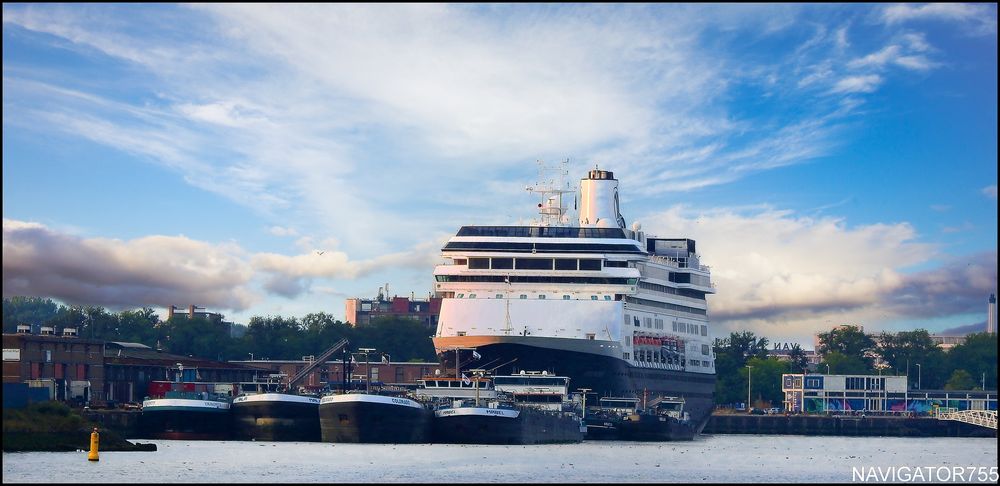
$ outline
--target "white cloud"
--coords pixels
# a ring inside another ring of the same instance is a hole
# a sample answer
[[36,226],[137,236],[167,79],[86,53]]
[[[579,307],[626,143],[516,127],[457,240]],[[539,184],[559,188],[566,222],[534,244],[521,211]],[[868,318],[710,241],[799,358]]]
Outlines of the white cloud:
[[241,249],[232,245],[212,245],[179,236],[151,236],[125,241],[97,238],[83,238],[57,232],[37,223],[24,222],[4,218],[3,223],[3,297],[19,295],[52,297],[73,304],[87,304],[108,306],[114,308],[128,308],[142,305],[157,306],[192,304],[238,310],[245,309],[258,299],[246,286],[253,273],[240,257]]
[[293,228],[288,228],[280,226],[273,226],[267,230],[269,233],[275,236],[297,236],[298,232]]
[[890,45],[875,53],[869,54],[863,58],[854,60],[848,63],[848,68],[856,68],[872,66],[881,67],[894,58],[898,57],[901,48],[897,45]]
[[996,10],[986,5],[962,3],[931,3],[922,5],[902,4],[892,5],[885,8],[882,13],[882,20],[889,25],[913,21],[927,20],[950,21],[971,24],[974,28],[971,33],[983,35],[996,33]]
[[967,221],[966,221],[958,225],[945,226],[942,230],[943,233],[956,233],[963,232],[975,229],[975,225]]
[[[144,67],[161,82],[157,103],[131,106],[88,93],[31,113],[48,126],[138,155],[176,170],[191,184],[221,194],[287,226],[287,212],[295,211],[294,227],[317,226],[317,235],[336,234],[347,250],[372,254],[397,251],[411,233],[424,228],[391,208],[416,202],[443,203],[448,198],[494,207],[499,195],[478,190],[484,179],[545,155],[585,154],[587,161],[621,155],[640,174],[659,173],[666,162],[672,174],[683,174],[701,163],[705,154],[734,163],[730,170],[696,169],[689,180],[674,180],[670,187],[645,178],[636,179],[648,193],[726,183],[752,173],[801,162],[821,153],[836,123],[821,110],[792,120],[739,120],[719,102],[727,88],[727,74],[744,69],[741,61],[697,44],[702,29],[724,25],[729,29],[762,27],[764,36],[792,26],[800,8],[744,9],[714,19],[695,6],[669,11],[647,6],[618,9],[568,9],[523,16],[515,9],[500,8],[488,16],[479,9],[445,5],[405,6],[391,11],[363,5],[230,5],[195,5],[199,29],[187,43],[161,32],[132,37],[101,15],[102,9],[19,9],[4,21],[71,40],[78,48],[93,49]],[[780,83],[781,73],[759,73],[761,80]]]
[[837,48],[842,50],[850,47],[850,43],[847,38],[847,27],[842,27],[836,31],[835,36],[835,44]]
[[[720,327],[714,331],[717,336],[736,329],[752,329],[763,335],[800,338],[805,343],[815,331],[829,329],[834,324],[853,321],[871,323],[894,318],[920,319],[975,310],[996,282],[996,252],[947,261],[923,272],[910,272],[909,267],[932,264],[939,256],[936,246],[919,242],[913,227],[905,223],[850,227],[840,218],[809,218],[774,209],[719,209],[696,214],[678,205],[664,212],[644,217],[643,224],[649,235],[686,235],[696,240],[703,264],[710,266],[717,293],[709,297],[710,319]],[[925,290],[933,294],[932,302],[916,302]]]
[[[903,55],[903,49],[898,45],[890,45],[875,53],[870,54],[862,58],[853,60],[848,63],[848,67],[852,69],[867,68],[881,68],[889,64],[894,64],[908,69],[926,71],[938,66],[938,64],[931,61],[921,54],[909,55]],[[922,47],[926,49],[926,43]]]
[[996,200],[997,198],[997,185],[994,184],[983,188],[981,192],[988,198]]
[[[346,253],[338,251],[314,251],[292,256],[270,253],[249,254],[235,244],[211,244],[180,236],[153,235],[126,241],[98,238],[84,238],[51,229],[39,223],[5,219],[3,223],[3,297],[22,295],[54,298],[73,304],[105,305],[114,308],[131,308],[137,306],[197,305],[242,311],[259,302],[267,293],[293,298],[310,289],[310,284],[317,279],[349,281],[384,272],[404,269],[419,269],[428,275],[439,259],[440,241],[429,241],[416,245],[407,251],[388,254],[365,260],[351,260]],[[252,289],[258,277],[262,279],[263,292]]]
[[428,275],[439,259],[440,241],[422,243],[407,251],[384,255],[368,260],[352,261],[346,253],[338,251],[318,251],[292,256],[270,253],[255,254],[250,262],[257,271],[269,276],[265,286],[268,290],[287,297],[293,297],[307,290],[311,281],[317,278],[342,279],[355,280],[380,271],[414,268],[426,269]]
[[878,74],[869,74],[871,75],[850,76],[840,79],[831,90],[832,93],[867,93],[874,92],[884,79]]

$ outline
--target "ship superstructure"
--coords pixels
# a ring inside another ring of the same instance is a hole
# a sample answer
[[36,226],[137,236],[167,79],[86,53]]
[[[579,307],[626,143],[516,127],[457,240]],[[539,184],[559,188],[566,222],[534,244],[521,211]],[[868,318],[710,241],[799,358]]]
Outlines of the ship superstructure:
[[712,407],[715,378],[714,358],[708,324],[706,296],[714,292],[708,267],[701,264],[694,239],[662,238],[646,235],[637,222],[628,229],[619,209],[619,185],[612,172],[594,168],[579,182],[578,217],[571,221],[565,204],[567,186],[552,185],[529,188],[543,197],[538,205],[540,220],[524,226],[463,226],[441,251],[446,263],[435,267],[435,291],[443,299],[434,343],[439,356],[448,368],[458,370],[467,365],[494,370],[495,374],[512,374],[517,370],[555,370],[570,378],[575,388],[585,388],[599,396],[684,397],[692,418],[702,427]]

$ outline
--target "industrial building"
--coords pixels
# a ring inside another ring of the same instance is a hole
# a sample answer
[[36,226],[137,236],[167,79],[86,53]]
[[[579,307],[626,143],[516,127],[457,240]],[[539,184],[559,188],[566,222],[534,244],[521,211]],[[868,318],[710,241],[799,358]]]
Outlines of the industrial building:
[[181,378],[187,381],[226,382],[236,383],[254,380],[262,373],[261,369],[236,363],[221,362],[166,353],[138,343],[120,343],[79,337],[75,328],[65,328],[58,332],[51,327],[42,326],[38,334],[31,333],[31,325],[18,325],[16,334],[3,334],[3,384],[27,384],[32,388],[46,388],[48,399],[99,407],[140,402],[145,396],[150,382],[160,380],[176,380],[178,371],[183,371]]
[[48,388],[50,398],[66,401],[79,401],[103,404],[105,394],[104,341],[79,337],[75,328],[65,328],[57,332],[53,327],[41,326],[38,334],[32,334],[30,325],[18,325],[16,334],[3,334],[3,383],[27,383],[31,386]]
[[441,305],[441,298],[429,296],[427,300],[416,300],[413,296],[409,298],[395,296],[390,298],[387,293],[381,287],[375,299],[352,298],[345,300],[345,320],[352,325],[356,326],[369,324],[372,320],[381,317],[392,317],[412,319],[422,322],[430,329],[436,329]]

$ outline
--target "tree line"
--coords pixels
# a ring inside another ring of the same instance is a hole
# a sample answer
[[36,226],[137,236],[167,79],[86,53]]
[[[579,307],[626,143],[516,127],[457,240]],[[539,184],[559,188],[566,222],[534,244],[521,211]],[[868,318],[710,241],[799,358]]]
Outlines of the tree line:
[[802,373],[806,371],[831,374],[907,375],[909,388],[957,390],[997,389],[997,337],[995,333],[973,333],[966,336],[964,343],[956,345],[947,351],[938,346],[924,329],[874,335],[865,334],[858,326],[846,325],[818,335],[820,344],[817,351],[823,360],[811,370],[805,352],[795,344],[785,360],[768,355],[768,340],[749,331],[733,332],[727,338],[716,338],[714,344],[717,377],[715,398],[718,404],[746,403],[749,388],[753,407],[778,406],[782,403],[781,375],[787,373]]
[[347,338],[351,348],[376,348],[376,354],[386,353],[392,361],[414,361],[437,362],[430,336],[433,332],[423,323],[410,319],[385,317],[372,320],[370,324],[356,327],[343,322],[324,312],[310,313],[303,317],[253,316],[247,325],[226,323],[222,319],[190,318],[185,314],[177,314],[163,322],[153,309],[147,307],[114,313],[98,306],[65,306],[48,299],[33,297],[13,297],[2,300],[3,333],[16,333],[16,325],[50,326],[60,330],[67,327],[76,328],[80,337],[122,342],[136,342],[174,354],[221,361],[256,359],[296,360],[308,355],[317,356],[341,339]]
[[[149,307],[112,313],[99,306],[65,306],[48,299],[32,297],[13,297],[2,300],[3,333],[14,333],[18,324],[51,326],[57,329],[76,327],[81,337],[123,342],[136,342],[174,354],[223,361],[253,359],[291,360],[319,355],[342,338],[348,339],[352,348],[371,347],[395,361],[437,362],[429,330],[422,322],[401,318],[378,318],[367,325],[354,327],[323,312],[307,314],[303,317],[253,316],[247,326],[180,314],[164,321]],[[945,351],[934,343],[926,330],[905,331],[894,334],[867,335],[856,326],[844,326],[819,334],[821,363],[810,371],[834,374],[871,374],[908,375],[910,388],[936,389],[997,389],[997,339],[995,334],[975,333],[967,336],[965,342]],[[768,355],[768,339],[743,330],[714,340],[717,379],[715,398],[719,405],[746,402],[749,379],[752,403],[756,404],[782,404],[781,374],[800,373],[809,366],[804,351],[796,344],[785,361]],[[235,333],[232,326],[246,327]]]

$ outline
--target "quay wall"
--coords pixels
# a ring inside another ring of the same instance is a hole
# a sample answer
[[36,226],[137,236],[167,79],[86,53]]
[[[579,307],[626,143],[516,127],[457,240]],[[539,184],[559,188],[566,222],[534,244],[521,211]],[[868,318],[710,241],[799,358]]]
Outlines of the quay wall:
[[997,437],[996,430],[961,422],[931,418],[879,416],[862,417],[854,416],[781,415],[761,415],[717,414],[711,416],[703,432],[707,434],[747,434],[857,436],[926,437]]
[[138,430],[138,423],[141,412],[138,410],[124,410],[120,409],[106,410],[98,409],[96,410],[85,410],[81,412],[82,417],[87,420],[96,423],[103,429],[114,431],[124,437],[136,437]]
[[[867,416],[766,415],[717,414],[711,416],[704,430],[703,434],[751,434],[774,435],[843,436],[927,437],[997,437],[996,430],[955,421],[924,417]],[[137,433],[139,410],[84,410],[81,415],[86,419],[99,425],[105,429],[112,430],[125,437],[135,437]]]

